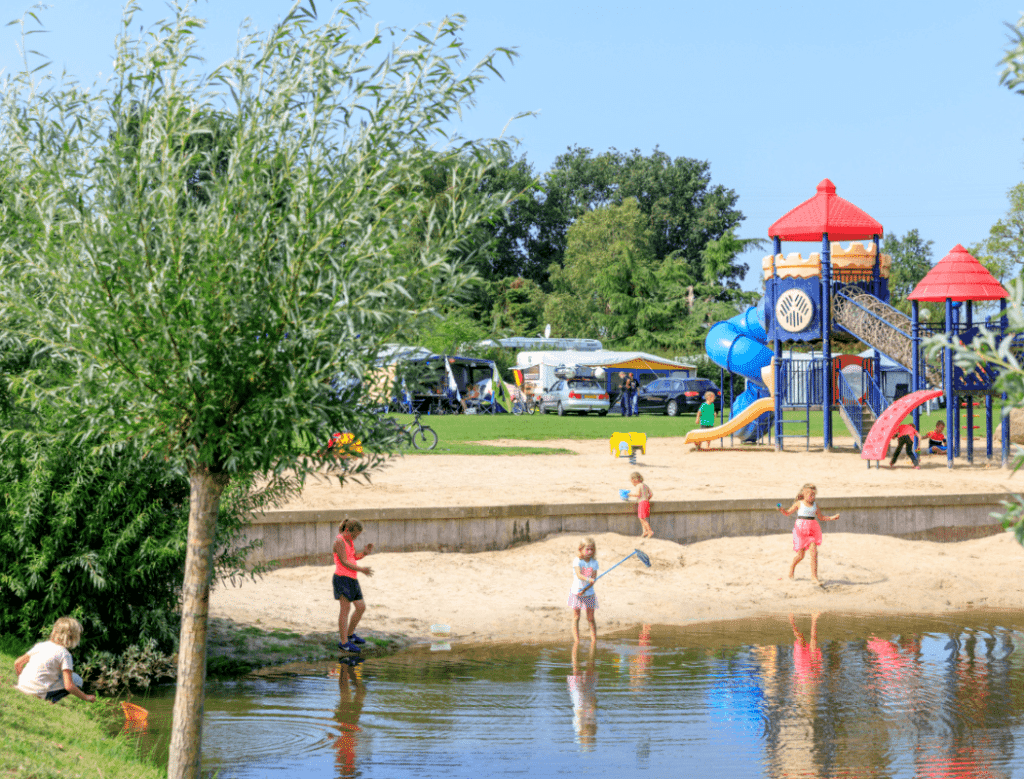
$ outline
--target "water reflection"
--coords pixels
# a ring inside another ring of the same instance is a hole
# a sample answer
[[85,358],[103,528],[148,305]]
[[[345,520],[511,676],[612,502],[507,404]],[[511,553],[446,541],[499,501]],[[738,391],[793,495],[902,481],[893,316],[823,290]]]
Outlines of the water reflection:
[[340,733],[334,742],[337,757],[336,761],[337,771],[335,775],[340,778],[347,779],[358,776],[356,754],[361,731],[359,721],[366,695],[366,687],[362,680],[361,658],[345,658],[333,671],[332,676],[338,676],[339,702],[333,713]]
[[[868,618],[796,613],[781,617],[675,629],[645,625],[619,637],[602,638],[596,649],[573,650],[571,645],[479,647],[453,645],[451,652],[413,651],[355,666],[337,663],[286,668],[303,676],[274,681],[259,679],[209,686],[204,727],[204,767],[229,777],[444,777],[525,774],[544,777],[585,773],[596,778],[627,773],[655,776],[800,777],[1024,777],[1024,690],[1024,653],[1015,652],[1024,615],[973,616],[966,625],[940,619]],[[151,698],[148,738],[168,725],[171,701]]]
[[572,674],[567,677],[569,693],[572,702],[576,739],[582,751],[592,751],[596,742],[597,726],[597,698],[596,647],[592,644],[588,650],[585,669],[581,672],[578,659],[579,643],[573,645],[571,652],[572,660]]

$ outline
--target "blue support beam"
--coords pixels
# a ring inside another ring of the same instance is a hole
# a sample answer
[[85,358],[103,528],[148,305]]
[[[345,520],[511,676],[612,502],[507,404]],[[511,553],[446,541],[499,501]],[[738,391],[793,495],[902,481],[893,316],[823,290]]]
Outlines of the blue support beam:
[[952,350],[948,344],[952,336],[953,318],[953,308],[951,299],[947,298],[945,302],[945,329],[947,344],[943,350],[943,378],[945,386],[946,408],[947,456],[947,467],[951,469],[953,465],[955,436],[958,432],[958,416],[955,412],[955,401],[952,388]]
[[829,238],[827,233],[822,233],[822,241],[821,312],[823,347],[823,440],[825,452],[832,451],[833,440],[832,435],[832,361],[830,333],[831,327],[831,258]]

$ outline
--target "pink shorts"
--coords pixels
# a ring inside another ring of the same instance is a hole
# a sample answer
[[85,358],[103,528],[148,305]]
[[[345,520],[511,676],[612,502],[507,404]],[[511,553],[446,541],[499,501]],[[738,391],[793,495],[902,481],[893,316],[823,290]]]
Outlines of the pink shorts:
[[638,519],[648,519],[650,516],[651,509],[649,500],[640,500],[638,503]]
[[596,609],[598,606],[596,594],[591,593],[587,595],[569,594],[567,606],[572,609]]
[[793,543],[794,551],[800,551],[808,548],[811,544],[820,545],[822,542],[822,535],[819,523],[816,519],[796,519],[793,530]]

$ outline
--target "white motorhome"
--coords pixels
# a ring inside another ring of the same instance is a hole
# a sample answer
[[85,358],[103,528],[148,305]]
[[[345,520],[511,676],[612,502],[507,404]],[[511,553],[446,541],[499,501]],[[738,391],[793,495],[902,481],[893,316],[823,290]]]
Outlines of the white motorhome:
[[570,350],[519,351],[514,369],[523,372],[523,392],[529,396],[538,395],[552,386],[558,378],[556,371],[559,367],[578,368],[579,375],[593,375],[604,383],[610,392],[617,392],[619,384],[618,377],[619,372],[630,372],[642,385],[659,376],[672,375],[684,378],[696,376],[696,367],[641,352],[629,351],[622,352],[601,349],[592,351]]

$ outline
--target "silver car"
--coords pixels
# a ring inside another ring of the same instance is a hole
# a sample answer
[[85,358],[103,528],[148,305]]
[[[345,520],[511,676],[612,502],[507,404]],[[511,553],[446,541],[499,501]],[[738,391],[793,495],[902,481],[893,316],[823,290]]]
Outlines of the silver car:
[[597,380],[585,378],[559,379],[553,386],[540,395],[539,406],[541,412],[556,412],[561,416],[571,411],[584,415],[595,412],[602,417],[608,413],[610,405],[609,396],[604,387]]

